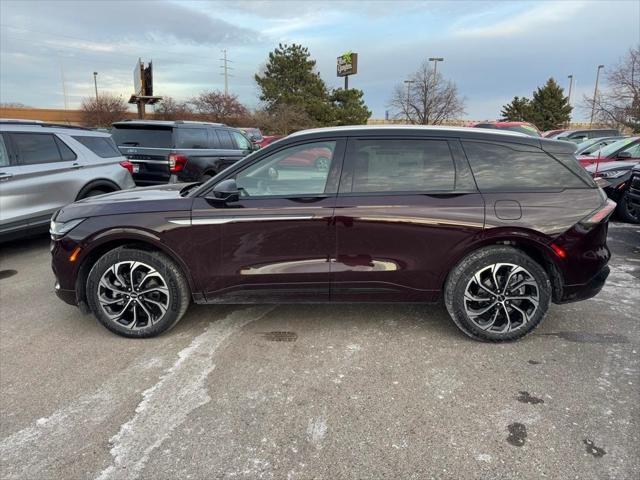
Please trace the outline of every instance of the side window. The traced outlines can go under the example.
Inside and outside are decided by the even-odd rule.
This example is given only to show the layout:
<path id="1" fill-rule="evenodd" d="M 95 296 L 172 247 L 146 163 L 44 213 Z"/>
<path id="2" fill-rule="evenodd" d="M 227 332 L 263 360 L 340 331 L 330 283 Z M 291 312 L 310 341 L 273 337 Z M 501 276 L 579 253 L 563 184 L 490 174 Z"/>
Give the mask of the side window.
<path id="1" fill-rule="evenodd" d="M 629 155 L 631 159 L 632 158 L 640 158 L 640 142 L 623 150 L 624 153 Z"/>
<path id="2" fill-rule="evenodd" d="M 403 192 L 450 191 L 454 189 L 455 181 L 455 169 L 452 156 L 447 141 L 441 140 L 355 140 L 350 147 L 349 155 L 354 163 L 352 193 L 381 192 Z"/>
<path id="3" fill-rule="evenodd" d="M 229 133 L 225 130 L 216 130 L 220 143 L 220 148 L 223 149 L 228 149 L 230 150 L 235 149 L 232 139 Z"/>
<path id="4" fill-rule="evenodd" d="M 290 147 L 263 158 L 256 163 L 239 172 L 236 176 L 236 183 L 245 197 L 308 195 L 323 194 L 325 189 L 336 146 L 335 140 L 325 142 L 316 142 Z"/>
<path id="5" fill-rule="evenodd" d="M 488 191 L 496 190 L 539 189 L 585 188 L 586 184 L 566 166 L 542 151 L 517 151 L 504 144 L 498 144 L 464 141 L 463 145 L 476 181 L 480 190 Z"/>
<path id="6" fill-rule="evenodd" d="M 176 148 L 191 149 L 203 149 L 207 148 L 208 144 L 207 130 L 198 128 L 179 128 L 174 131 L 177 133 L 176 144 Z"/>
<path id="7" fill-rule="evenodd" d="M 220 149 L 221 147 L 220 142 L 215 130 L 213 129 L 207 129 L 208 136 L 209 142 L 209 148 L 214 149 Z"/>
<path id="8" fill-rule="evenodd" d="M 0 133 L 0 167 L 10 166 L 9 165 L 10 163 L 7 149 L 6 148 L 3 137 Z"/>
<path id="9" fill-rule="evenodd" d="M 233 137 L 240 150 L 251 150 L 251 142 L 242 134 L 238 132 L 232 130 L 231 134 Z"/>
<path id="10" fill-rule="evenodd" d="M 122 155 L 117 148 L 114 142 L 111 138 L 107 137 L 83 136 L 73 136 L 74 139 L 90 150 L 95 154 L 102 158 L 108 158 L 119 157 Z"/>
<path id="11" fill-rule="evenodd" d="M 50 134 L 12 133 L 10 135 L 17 154 L 19 163 L 23 165 L 27 165 L 49 163 L 62 161 L 59 150 L 56 143 L 54 135 Z"/>
<path id="12" fill-rule="evenodd" d="M 59 150 L 63 161 L 72 161 L 78 158 L 74 152 L 65 142 L 56 136 L 55 140 Z"/>

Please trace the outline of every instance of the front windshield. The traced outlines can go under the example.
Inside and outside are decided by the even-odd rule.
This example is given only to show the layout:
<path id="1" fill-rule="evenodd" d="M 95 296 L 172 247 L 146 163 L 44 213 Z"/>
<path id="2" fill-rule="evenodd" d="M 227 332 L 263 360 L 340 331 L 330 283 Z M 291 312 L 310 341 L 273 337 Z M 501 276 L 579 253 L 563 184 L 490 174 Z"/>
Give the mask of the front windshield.
<path id="1" fill-rule="evenodd" d="M 590 156 L 601 157 L 605 158 L 609 157 L 627 145 L 629 145 L 640 138 L 640 137 L 633 137 L 629 138 L 626 138 L 613 143 L 591 153 Z"/>

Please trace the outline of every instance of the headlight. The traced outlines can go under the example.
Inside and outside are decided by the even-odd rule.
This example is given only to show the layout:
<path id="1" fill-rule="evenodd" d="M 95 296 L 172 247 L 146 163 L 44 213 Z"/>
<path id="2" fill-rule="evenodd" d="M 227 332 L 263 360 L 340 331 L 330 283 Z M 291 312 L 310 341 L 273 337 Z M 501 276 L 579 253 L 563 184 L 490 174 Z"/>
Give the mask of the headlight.
<path id="1" fill-rule="evenodd" d="M 603 178 L 608 179 L 618 178 L 628 173 L 628 170 L 609 170 L 611 171 L 598 172 L 597 175 L 598 176 Z"/>
<path id="2" fill-rule="evenodd" d="M 50 234 L 54 236 L 62 236 L 70 232 L 74 228 L 84 221 L 86 218 L 81 218 L 63 222 L 58 222 L 54 220 L 51 220 L 50 225 Z"/>

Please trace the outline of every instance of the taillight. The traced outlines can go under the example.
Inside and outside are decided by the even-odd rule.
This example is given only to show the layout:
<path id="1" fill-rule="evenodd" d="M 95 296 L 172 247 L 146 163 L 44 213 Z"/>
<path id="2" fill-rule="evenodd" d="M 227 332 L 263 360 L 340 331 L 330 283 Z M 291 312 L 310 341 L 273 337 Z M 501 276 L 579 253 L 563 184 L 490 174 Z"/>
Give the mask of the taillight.
<path id="1" fill-rule="evenodd" d="M 186 156 L 182 155 L 174 154 L 169 155 L 169 168 L 171 173 L 175 173 L 179 172 L 183 170 L 186 164 L 188 159 Z"/>
<path id="2" fill-rule="evenodd" d="M 125 161 L 121 161 L 120 164 L 121 166 L 129 171 L 129 173 L 133 174 L 133 165 L 130 161 L 126 160 Z"/>
<path id="3" fill-rule="evenodd" d="M 613 200 L 607 199 L 604 205 L 592 213 L 587 217 L 580 222 L 583 225 L 588 226 L 592 226 L 596 224 L 600 223 L 608 219 L 615 209 L 617 204 Z"/>

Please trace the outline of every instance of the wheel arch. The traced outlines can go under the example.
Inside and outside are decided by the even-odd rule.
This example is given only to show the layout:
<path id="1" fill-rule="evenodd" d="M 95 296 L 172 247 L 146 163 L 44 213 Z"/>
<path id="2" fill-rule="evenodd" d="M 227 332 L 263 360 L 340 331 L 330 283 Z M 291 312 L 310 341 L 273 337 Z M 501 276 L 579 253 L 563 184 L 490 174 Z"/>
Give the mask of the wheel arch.
<path id="1" fill-rule="evenodd" d="M 96 189 L 109 189 L 104 192 L 107 193 L 122 190 L 115 182 L 107 179 L 96 179 L 89 182 L 82 187 L 76 197 L 76 201 L 81 199 L 90 191 Z"/>
<path id="2" fill-rule="evenodd" d="M 100 239 L 91 243 L 91 248 L 83 253 L 77 272 L 75 284 L 76 294 L 79 305 L 86 306 L 86 284 L 89 273 L 92 267 L 99 258 L 107 252 L 117 248 L 123 247 L 151 251 L 158 251 L 163 253 L 173 260 L 183 273 L 188 284 L 192 297 L 195 290 L 195 286 L 189 270 L 187 266 L 177 254 L 166 245 L 156 239 L 151 235 L 145 232 L 128 232 L 123 236 L 121 232 L 115 233 L 112 234 L 102 235 Z"/>
<path id="3" fill-rule="evenodd" d="M 503 229 L 498 228 L 484 231 L 463 246 L 457 249 L 454 255 L 450 270 L 443 273 L 440 284 L 443 291 L 449 275 L 460 262 L 471 253 L 481 248 L 492 246 L 509 246 L 519 250 L 526 254 L 542 266 L 549 277 L 552 287 L 552 301 L 558 301 L 562 296 L 563 277 L 553 251 L 550 247 L 548 238 L 534 231 L 525 229 L 504 231 Z"/>

